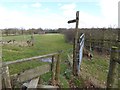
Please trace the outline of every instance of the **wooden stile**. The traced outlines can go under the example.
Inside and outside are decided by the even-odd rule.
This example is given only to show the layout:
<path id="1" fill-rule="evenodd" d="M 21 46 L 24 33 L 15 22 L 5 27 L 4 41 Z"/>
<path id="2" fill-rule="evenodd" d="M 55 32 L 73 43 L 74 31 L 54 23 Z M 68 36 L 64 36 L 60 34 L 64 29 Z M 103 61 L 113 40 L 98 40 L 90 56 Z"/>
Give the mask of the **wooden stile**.
<path id="1" fill-rule="evenodd" d="M 44 65 L 34 68 L 35 69 L 26 70 L 26 71 L 22 73 L 17 76 L 18 79 L 17 80 L 18 82 L 22 82 L 33 79 L 33 78 L 38 77 L 41 75 L 46 73 L 50 71 L 51 69 L 50 70 L 50 65 L 46 64 L 48 65 Z"/>
<path id="2" fill-rule="evenodd" d="M 29 90 L 31 88 L 36 88 L 37 86 L 37 84 L 39 80 L 40 75 L 44 74 L 50 71 L 52 71 L 52 82 L 54 86 L 54 82 L 57 82 L 57 85 L 59 81 L 60 67 L 60 53 L 62 52 L 58 52 L 56 53 L 48 54 L 46 55 L 38 56 L 30 58 L 22 59 L 19 60 L 6 62 L 2 63 L 3 64 L 2 67 L 4 72 L 2 72 L 2 69 L 0 69 L 1 71 L 0 75 L 1 74 L 3 73 L 4 82 L 5 84 L 5 88 L 10 88 L 12 89 L 11 83 L 12 85 L 11 81 L 13 82 L 13 85 L 15 85 L 14 82 L 18 84 L 31 80 L 30 82 L 26 84 Z M 9 70 L 8 65 L 16 64 L 17 63 L 21 63 L 29 61 L 36 60 L 44 58 L 48 58 L 46 57 L 52 57 L 52 64 L 50 65 L 51 64 L 47 64 L 40 66 L 36 67 L 32 69 L 27 70 L 18 74 L 16 74 L 13 76 L 11 76 L 11 80 L 10 79 Z M 55 60 L 55 56 L 57 56 L 57 63 Z M 56 71 L 55 68 L 55 62 L 56 64 Z M 1 81 L 0 85 L 2 83 Z M 0 88 L 2 88 L 1 86 Z M 35 78 L 37 79 L 34 79 Z"/>
<path id="3" fill-rule="evenodd" d="M 31 90 L 35 88 L 37 88 L 38 83 L 39 81 L 39 77 L 36 78 L 31 80 L 28 85 L 27 88 L 27 90 Z"/>

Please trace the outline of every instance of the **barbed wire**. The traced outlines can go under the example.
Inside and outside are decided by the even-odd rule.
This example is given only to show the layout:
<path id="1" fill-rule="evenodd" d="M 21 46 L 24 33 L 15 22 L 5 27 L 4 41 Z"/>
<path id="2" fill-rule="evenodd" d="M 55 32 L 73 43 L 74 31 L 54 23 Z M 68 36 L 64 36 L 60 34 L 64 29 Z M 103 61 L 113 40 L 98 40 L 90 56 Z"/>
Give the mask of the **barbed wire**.
<path id="1" fill-rule="evenodd" d="M 113 50 L 110 48 L 108 48 L 100 46 L 91 46 L 91 48 L 96 48 L 103 49 L 109 51 L 116 52 L 120 52 L 120 50 Z M 86 45 L 86 47 L 87 47 L 87 46 Z M 89 45 L 89 47 L 90 47 L 90 46 Z"/>

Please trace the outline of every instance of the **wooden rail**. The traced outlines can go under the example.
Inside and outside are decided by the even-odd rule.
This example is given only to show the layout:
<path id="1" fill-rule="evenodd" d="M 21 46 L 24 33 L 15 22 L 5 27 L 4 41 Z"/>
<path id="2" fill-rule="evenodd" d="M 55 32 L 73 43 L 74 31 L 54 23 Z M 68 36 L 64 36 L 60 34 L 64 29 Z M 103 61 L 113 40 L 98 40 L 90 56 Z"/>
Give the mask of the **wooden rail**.
<path id="1" fill-rule="evenodd" d="M 39 76 L 46 73 L 50 71 L 50 65 L 48 64 L 46 65 L 38 66 L 38 67 L 28 70 L 27 70 L 24 72 L 23 72 L 20 74 L 15 77 L 17 77 L 17 81 L 20 82 L 24 82 L 32 79 L 36 77 L 40 77 Z"/>
<path id="2" fill-rule="evenodd" d="M 31 61 L 44 58 L 49 57 L 50 57 L 60 54 L 58 53 L 53 53 L 51 54 L 44 55 L 40 56 L 37 56 L 30 58 L 21 59 L 13 61 L 3 62 L 3 67 L 9 65 L 14 64 L 21 63 L 29 61 Z"/>
<path id="3" fill-rule="evenodd" d="M 52 71 L 52 82 L 54 86 L 55 82 L 58 83 L 59 83 L 60 66 L 60 58 L 61 52 L 57 52 L 55 53 L 49 54 L 40 56 L 36 56 L 31 58 L 21 59 L 15 61 L 3 62 L 3 72 L 4 70 L 3 75 L 3 79 L 5 84 L 5 88 L 12 88 L 11 81 L 9 73 L 9 67 L 7 66 L 14 64 L 26 62 L 40 59 L 50 57 L 52 57 L 52 61 L 51 65 L 47 64 L 40 66 L 37 67 L 32 69 L 27 70 L 16 75 L 13 77 L 17 80 L 16 81 L 21 83 L 26 81 L 31 80 L 35 78 L 40 76 L 41 75 L 46 73 L 50 71 Z M 36 81 L 38 80 L 34 80 L 32 81 Z M 55 57 L 57 56 L 57 58 Z M 55 67 L 56 65 L 56 69 Z M 56 58 L 56 61 L 55 59 Z"/>

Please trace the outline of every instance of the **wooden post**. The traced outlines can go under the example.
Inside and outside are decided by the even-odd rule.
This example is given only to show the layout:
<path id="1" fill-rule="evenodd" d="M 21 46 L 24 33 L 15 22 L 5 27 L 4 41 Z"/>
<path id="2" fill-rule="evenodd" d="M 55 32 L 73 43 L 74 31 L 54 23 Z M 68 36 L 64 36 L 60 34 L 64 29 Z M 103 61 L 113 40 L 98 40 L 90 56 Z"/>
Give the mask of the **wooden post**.
<path id="1" fill-rule="evenodd" d="M 104 37 L 105 33 L 104 34 L 105 30 L 104 28 L 102 31 L 103 34 L 102 37 L 101 45 L 102 49 L 101 47 L 101 53 L 103 53 L 104 49 L 104 41 L 105 35 Z"/>
<path id="2" fill-rule="evenodd" d="M 78 63 L 78 58 L 79 60 L 78 56 L 79 54 L 78 50 L 79 52 L 78 47 L 78 43 L 77 45 L 78 41 L 78 31 L 79 17 L 79 11 L 77 11 L 76 14 L 76 28 L 75 41 L 75 46 L 74 50 L 75 48 L 75 53 L 73 54 L 75 57 L 74 63 L 75 62 L 74 64 L 73 62 L 74 69 L 73 67 L 74 72 L 73 70 L 75 76 L 78 76 L 78 67 L 77 69 Z"/>
<path id="3" fill-rule="evenodd" d="M 0 59 L 0 90 L 2 90 L 2 67 L 1 67 L 2 66 L 2 63 Z M 1 59 L 1 58 L 0 58 Z"/>
<path id="4" fill-rule="evenodd" d="M 72 23 L 76 22 L 76 28 L 75 26 L 76 31 L 75 29 L 75 35 L 73 49 L 73 75 L 78 76 L 78 68 L 77 70 L 78 65 L 78 61 L 79 57 L 78 59 L 79 52 L 78 47 L 78 31 L 79 17 L 79 11 L 77 11 L 76 14 L 76 19 L 68 21 L 68 23 Z"/>
<path id="5" fill-rule="evenodd" d="M 3 68 L 3 72 L 4 70 L 3 75 L 5 85 L 5 89 L 6 88 L 12 89 L 10 77 L 9 72 L 9 67 L 8 66 L 4 67 Z"/>
<path id="6" fill-rule="evenodd" d="M 72 71 L 73 75 L 76 75 L 77 73 L 77 64 L 76 60 L 76 56 L 75 52 L 76 54 L 75 50 L 76 52 L 75 47 L 75 39 L 74 37 L 73 49 L 73 65 L 72 63 L 73 67 L 72 65 L 73 70 Z"/>
<path id="7" fill-rule="evenodd" d="M 0 90 L 2 90 L 2 45 L 0 43 Z M 2 41 L 2 31 L 0 29 L 0 41 Z"/>
<path id="8" fill-rule="evenodd" d="M 120 90 L 120 64 L 118 64 L 118 87 Z M 120 52 L 119 53 L 119 60 L 120 58 Z M 118 49 L 120 50 L 120 48 Z"/>
<path id="9" fill-rule="evenodd" d="M 32 33 L 31 38 L 31 43 L 33 47 L 34 45 L 34 37 Z"/>
<path id="10" fill-rule="evenodd" d="M 120 64 L 118 64 L 118 86 L 120 90 Z M 120 50 L 120 33 L 120 29 L 118 29 L 118 50 Z M 120 59 L 120 51 L 118 53 L 118 59 Z M 120 2 L 119 3 L 120 5 Z"/>
<path id="11" fill-rule="evenodd" d="M 52 71 L 51 69 L 52 73 L 52 83 L 54 86 L 55 82 L 55 62 L 54 58 L 56 57 L 52 56 L 52 62 L 51 67 Z"/>
<path id="12" fill-rule="evenodd" d="M 117 47 L 112 47 L 111 50 L 111 54 L 110 61 L 109 70 L 107 78 L 107 89 L 109 89 L 113 87 L 114 79 L 115 71 L 117 62 L 113 61 L 115 60 L 117 56 L 117 52 L 115 52 L 117 49 Z"/>
<path id="13" fill-rule="evenodd" d="M 92 45 L 91 36 L 91 32 L 90 34 L 90 40 L 89 45 L 90 43 L 90 49 L 89 47 L 91 53 L 92 49 L 92 47 L 91 49 Z"/>
<path id="14" fill-rule="evenodd" d="M 60 71 L 60 55 L 59 53 L 57 57 L 56 68 L 55 78 L 57 85 L 59 83 L 59 79 Z"/>

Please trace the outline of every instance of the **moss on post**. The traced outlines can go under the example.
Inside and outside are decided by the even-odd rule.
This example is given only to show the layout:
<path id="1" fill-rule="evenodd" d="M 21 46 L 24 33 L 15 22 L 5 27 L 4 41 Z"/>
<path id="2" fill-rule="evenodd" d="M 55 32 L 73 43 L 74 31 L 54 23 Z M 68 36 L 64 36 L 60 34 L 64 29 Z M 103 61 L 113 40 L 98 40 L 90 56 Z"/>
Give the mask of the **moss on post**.
<path id="1" fill-rule="evenodd" d="M 111 55 L 110 59 L 109 70 L 107 78 L 107 89 L 109 89 L 113 87 L 114 79 L 115 72 L 116 70 L 115 71 L 117 62 L 113 61 L 117 58 L 118 53 L 114 51 L 118 50 L 117 49 L 117 47 L 112 47 L 111 50 Z"/>

